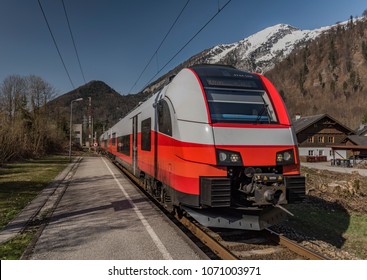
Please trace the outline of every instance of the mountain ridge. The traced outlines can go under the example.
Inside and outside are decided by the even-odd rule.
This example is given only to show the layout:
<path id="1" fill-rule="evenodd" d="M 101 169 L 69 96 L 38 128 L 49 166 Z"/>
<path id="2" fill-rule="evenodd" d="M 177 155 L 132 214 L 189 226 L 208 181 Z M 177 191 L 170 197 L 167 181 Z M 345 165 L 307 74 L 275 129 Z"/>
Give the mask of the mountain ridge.
<path id="1" fill-rule="evenodd" d="M 71 101 L 83 97 L 82 101 L 74 103 L 73 112 L 73 119 L 75 123 L 80 123 L 85 122 L 91 110 L 94 117 L 94 125 L 101 130 L 107 129 L 114 124 L 125 115 L 143 99 L 146 98 L 146 94 L 142 93 L 138 94 L 122 95 L 120 94 L 104 82 L 97 80 L 92 80 L 85 84 L 54 99 L 48 103 L 48 107 L 52 115 L 66 119 L 70 112 Z M 91 104 L 91 109 L 89 108 L 89 97 Z"/>

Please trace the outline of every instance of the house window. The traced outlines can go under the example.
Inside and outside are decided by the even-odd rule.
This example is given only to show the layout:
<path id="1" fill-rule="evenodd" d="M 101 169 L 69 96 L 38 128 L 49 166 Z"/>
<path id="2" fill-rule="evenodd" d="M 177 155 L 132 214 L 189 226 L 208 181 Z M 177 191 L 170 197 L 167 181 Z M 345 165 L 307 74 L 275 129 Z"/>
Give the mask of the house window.
<path id="1" fill-rule="evenodd" d="M 309 142 L 307 143 L 314 143 L 314 136 L 309 136 L 307 141 Z"/>
<path id="2" fill-rule="evenodd" d="M 323 156 L 324 154 L 324 150 L 319 150 L 319 156 Z"/>
<path id="3" fill-rule="evenodd" d="M 143 120 L 141 123 L 142 138 L 141 139 L 141 149 L 145 151 L 151 151 L 151 118 L 150 118 Z"/>
<path id="4" fill-rule="evenodd" d="M 329 136 L 328 139 L 329 144 L 330 143 L 334 143 L 334 137 L 333 136 Z"/>
<path id="5" fill-rule="evenodd" d="M 309 156 L 313 156 L 314 155 L 314 151 L 313 150 L 309 150 L 308 153 Z"/>
<path id="6" fill-rule="evenodd" d="M 318 139 L 319 144 L 320 143 L 324 143 L 324 136 L 319 136 Z"/>
<path id="7" fill-rule="evenodd" d="M 332 156 L 333 156 L 333 154 L 332 150 L 330 150 L 329 155 Z"/>

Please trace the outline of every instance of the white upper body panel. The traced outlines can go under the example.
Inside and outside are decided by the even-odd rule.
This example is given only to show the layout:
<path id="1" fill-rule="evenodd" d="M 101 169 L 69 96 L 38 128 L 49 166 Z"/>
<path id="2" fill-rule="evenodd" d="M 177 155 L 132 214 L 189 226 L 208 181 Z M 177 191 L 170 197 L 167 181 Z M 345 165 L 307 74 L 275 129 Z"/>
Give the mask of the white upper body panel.
<path id="1" fill-rule="evenodd" d="M 168 86 L 166 91 L 165 96 L 169 98 L 173 106 L 178 120 L 190 121 L 195 122 L 204 123 L 208 124 L 208 115 L 204 98 L 200 83 L 192 70 L 188 69 L 182 69 L 176 76 Z"/>
<path id="2" fill-rule="evenodd" d="M 176 136 L 178 140 L 182 142 L 193 143 L 201 144 L 214 145 L 214 140 L 212 127 L 208 124 L 203 123 L 199 123 L 187 121 L 178 120 L 177 123 L 177 132 Z"/>
<path id="3" fill-rule="evenodd" d="M 222 127 L 213 127 L 214 136 L 216 145 L 239 145 L 262 146 L 279 146 L 295 145 L 295 140 L 293 136 L 291 128 L 244 128 Z"/>

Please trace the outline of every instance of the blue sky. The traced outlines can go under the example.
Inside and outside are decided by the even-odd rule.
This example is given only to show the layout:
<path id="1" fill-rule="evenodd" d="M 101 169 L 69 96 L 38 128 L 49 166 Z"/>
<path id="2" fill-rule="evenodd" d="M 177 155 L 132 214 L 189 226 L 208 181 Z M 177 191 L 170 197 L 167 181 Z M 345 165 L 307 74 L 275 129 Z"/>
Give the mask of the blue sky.
<path id="1" fill-rule="evenodd" d="M 64 0 L 86 81 L 101 80 L 122 94 L 128 93 L 183 7 L 188 0 Z M 309 0 L 305 1 L 273 0 L 254 1 L 240 0 L 232 0 L 224 10 L 159 74 L 157 78 L 198 52 L 218 44 L 236 42 L 267 27 L 280 23 L 285 23 L 301 29 L 313 29 L 349 19 L 350 16 L 360 16 L 367 7 L 367 2 L 363 0 Z M 37 0 L 0 0 L 0 83 L 11 74 L 27 75 L 31 74 L 38 75 L 55 87 L 59 94 L 63 94 L 73 89 L 52 40 Z M 159 70 L 228 0 L 191 0 L 152 62 L 131 93 L 137 93 Z M 83 85 L 84 81 L 80 71 L 70 35 L 61 0 L 40 0 L 72 81 L 75 87 Z"/>

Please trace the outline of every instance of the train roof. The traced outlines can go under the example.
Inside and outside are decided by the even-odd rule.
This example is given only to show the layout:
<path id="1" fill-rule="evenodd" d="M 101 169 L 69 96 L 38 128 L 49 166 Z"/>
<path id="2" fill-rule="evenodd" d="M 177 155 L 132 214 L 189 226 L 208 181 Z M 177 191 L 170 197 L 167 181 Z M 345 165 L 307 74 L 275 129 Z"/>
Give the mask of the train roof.
<path id="1" fill-rule="evenodd" d="M 221 65 L 197 65 L 189 67 L 196 72 L 200 79 L 204 87 L 236 87 L 245 89 L 262 90 L 264 89 L 263 85 L 258 75 L 240 70 L 235 68 L 231 66 Z"/>

